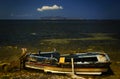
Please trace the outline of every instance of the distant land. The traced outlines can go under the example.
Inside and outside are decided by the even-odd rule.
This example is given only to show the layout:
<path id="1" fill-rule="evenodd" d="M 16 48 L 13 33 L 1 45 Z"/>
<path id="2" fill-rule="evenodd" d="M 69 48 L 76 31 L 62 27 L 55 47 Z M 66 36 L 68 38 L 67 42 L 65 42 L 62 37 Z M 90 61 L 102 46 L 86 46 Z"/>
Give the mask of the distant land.
<path id="1" fill-rule="evenodd" d="M 40 20 L 67 20 L 68 18 L 67 17 L 57 16 L 46 16 L 44 17 L 40 17 Z"/>
<path id="2" fill-rule="evenodd" d="M 86 20 L 84 21 L 89 20 L 87 21 L 91 20 L 98 21 L 111 20 L 120 20 L 120 19 L 89 19 L 77 18 L 71 18 L 60 16 L 46 16 L 42 17 L 39 17 L 41 18 L 37 20 Z"/>
<path id="3" fill-rule="evenodd" d="M 75 21 L 73 20 L 77 21 L 75 20 L 84 21 L 120 21 L 120 19 L 90 19 L 78 18 L 72 17 L 72 18 L 61 16 L 42 16 L 44 17 L 40 17 L 39 19 L 0 19 L 1 20 L 41 20 L 45 21 L 43 20 L 47 21 L 45 20 L 51 21 L 64 20 L 62 21 L 66 20 L 70 21 L 69 20 Z"/>

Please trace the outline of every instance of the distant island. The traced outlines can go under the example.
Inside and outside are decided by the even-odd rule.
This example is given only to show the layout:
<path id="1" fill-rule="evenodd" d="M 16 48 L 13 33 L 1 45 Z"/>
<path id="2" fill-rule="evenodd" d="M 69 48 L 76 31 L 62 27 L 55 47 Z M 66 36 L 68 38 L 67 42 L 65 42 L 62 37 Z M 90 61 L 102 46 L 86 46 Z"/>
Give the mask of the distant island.
<path id="1" fill-rule="evenodd" d="M 40 20 L 81 20 L 83 19 L 75 18 L 69 18 L 61 16 L 46 16 L 44 17 L 40 17 Z"/>
<path id="2" fill-rule="evenodd" d="M 66 20 L 67 18 L 66 17 L 58 16 L 46 16 L 44 17 L 40 17 L 41 20 Z"/>
<path id="3" fill-rule="evenodd" d="M 120 21 L 119 19 L 89 19 L 77 18 L 71 18 L 60 16 L 43 16 L 45 17 L 40 17 L 39 20 L 75 20 L 88 21 Z"/>

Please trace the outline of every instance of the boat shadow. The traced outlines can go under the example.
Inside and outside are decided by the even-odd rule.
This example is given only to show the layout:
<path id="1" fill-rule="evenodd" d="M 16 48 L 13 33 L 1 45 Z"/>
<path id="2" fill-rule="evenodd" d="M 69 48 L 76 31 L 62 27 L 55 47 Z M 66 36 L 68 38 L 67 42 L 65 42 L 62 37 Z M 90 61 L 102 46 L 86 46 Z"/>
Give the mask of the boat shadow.
<path id="1" fill-rule="evenodd" d="M 110 68 L 112 67 L 109 67 L 107 72 L 105 72 L 100 75 L 105 76 L 115 75 L 112 69 Z"/>

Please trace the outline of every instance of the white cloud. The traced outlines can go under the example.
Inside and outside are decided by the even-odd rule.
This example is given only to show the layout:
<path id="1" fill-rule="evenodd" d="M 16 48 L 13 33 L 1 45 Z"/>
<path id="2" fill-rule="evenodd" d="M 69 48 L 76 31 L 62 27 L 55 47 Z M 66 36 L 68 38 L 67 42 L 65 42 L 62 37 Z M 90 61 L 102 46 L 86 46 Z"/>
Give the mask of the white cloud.
<path id="1" fill-rule="evenodd" d="M 63 9 L 63 7 L 61 6 L 54 5 L 52 6 L 42 6 L 41 8 L 37 8 L 37 11 L 41 11 L 50 10 L 56 10 Z"/>

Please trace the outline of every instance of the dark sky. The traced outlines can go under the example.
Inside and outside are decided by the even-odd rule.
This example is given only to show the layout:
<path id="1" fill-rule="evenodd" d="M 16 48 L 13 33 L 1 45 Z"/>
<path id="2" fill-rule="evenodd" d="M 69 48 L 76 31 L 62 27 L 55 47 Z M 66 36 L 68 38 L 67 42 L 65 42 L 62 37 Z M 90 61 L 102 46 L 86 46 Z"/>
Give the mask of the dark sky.
<path id="1" fill-rule="evenodd" d="M 87 19 L 120 19 L 120 0 L 0 0 L 0 19 L 39 19 L 40 17 L 53 16 L 61 16 L 69 18 Z"/>

